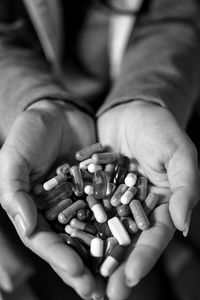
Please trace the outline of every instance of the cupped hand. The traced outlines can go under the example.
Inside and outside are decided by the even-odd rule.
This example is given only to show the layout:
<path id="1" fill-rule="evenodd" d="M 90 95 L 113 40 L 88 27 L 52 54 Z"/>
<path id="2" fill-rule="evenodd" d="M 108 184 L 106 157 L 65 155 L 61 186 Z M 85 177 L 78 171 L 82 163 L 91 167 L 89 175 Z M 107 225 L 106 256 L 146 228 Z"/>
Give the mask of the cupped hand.
<path id="1" fill-rule="evenodd" d="M 100 142 L 104 145 L 108 145 L 115 151 L 136 159 L 138 163 L 138 168 L 140 172 L 147 176 L 150 182 L 160 195 L 160 201 L 159 205 L 150 216 L 151 226 L 148 230 L 142 232 L 133 244 L 133 249 L 126 261 L 113 273 L 108 282 L 107 289 L 107 293 L 110 299 L 120 300 L 125 299 L 130 292 L 130 288 L 137 284 L 151 269 L 173 236 L 175 229 L 181 230 L 186 237 L 189 227 L 192 210 L 197 202 L 199 189 L 199 183 L 197 159 L 197 154 L 194 146 L 184 131 L 178 124 L 171 113 L 167 109 L 154 104 L 141 101 L 135 101 L 115 107 L 106 112 L 99 118 L 97 128 Z"/>
<path id="2" fill-rule="evenodd" d="M 52 231 L 42 216 L 37 213 L 36 207 L 34 202 L 30 195 L 31 188 L 35 183 L 40 182 L 49 171 L 52 166 L 58 162 L 71 160 L 77 150 L 94 143 L 95 139 L 95 133 L 93 121 L 89 116 L 69 104 L 64 103 L 60 101 L 50 101 L 44 100 L 34 104 L 27 110 L 21 113 L 14 123 L 10 131 L 0 152 L 0 201 L 2 206 L 5 210 L 13 223 L 21 239 L 27 247 L 49 263 L 62 279 L 66 283 L 75 289 L 82 298 L 90 298 L 95 288 L 95 281 L 92 275 L 84 265 L 79 257 L 71 248 L 67 246 L 57 234 Z"/>

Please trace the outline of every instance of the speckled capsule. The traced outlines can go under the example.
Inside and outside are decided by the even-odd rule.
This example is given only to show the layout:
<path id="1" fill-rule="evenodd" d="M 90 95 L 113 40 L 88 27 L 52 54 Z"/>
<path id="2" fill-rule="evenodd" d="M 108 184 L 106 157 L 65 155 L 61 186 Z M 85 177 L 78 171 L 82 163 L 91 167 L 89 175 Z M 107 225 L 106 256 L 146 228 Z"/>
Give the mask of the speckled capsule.
<path id="1" fill-rule="evenodd" d="M 93 154 L 91 158 L 94 164 L 106 164 L 111 163 L 119 159 L 119 155 L 118 153 L 110 152 L 105 152 L 103 153 L 97 153 Z"/>
<path id="2" fill-rule="evenodd" d="M 143 208 L 145 213 L 146 213 L 147 216 L 151 213 L 156 206 L 158 202 L 159 198 L 158 194 L 152 193 L 153 192 L 149 193 L 143 204 Z"/>
<path id="3" fill-rule="evenodd" d="M 121 199 L 121 203 L 125 205 L 130 203 L 130 202 L 134 197 L 135 196 L 137 191 L 136 187 L 132 186 L 133 187 L 129 187 L 122 196 Z"/>
<path id="4" fill-rule="evenodd" d="M 72 204 L 72 200 L 71 198 L 67 198 L 67 199 L 62 200 L 59 202 L 54 206 L 45 211 L 45 217 L 49 220 L 51 221 L 56 219 L 59 213 L 61 212 Z"/>
<path id="5" fill-rule="evenodd" d="M 126 229 L 130 234 L 134 234 L 138 232 L 139 230 L 139 229 L 136 223 L 132 218 L 128 217 L 125 217 L 121 218 L 121 220 Z"/>
<path id="6" fill-rule="evenodd" d="M 97 231 L 95 227 L 89 224 L 79 220 L 75 218 L 73 218 L 70 222 L 70 224 L 73 228 L 80 229 L 91 234 L 95 235 Z"/>
<path id="7" fill-rule="evenodd" d="M 133 216 L 136 223 L 139 229 L 143 230 L 147 230 L 149 228 L 150 224 L 147 216 L 144 211 L 140 201 L 138 200 L 132 200 L 129 205 Z"/>
<path id="8" fill-rule="evenodd" d="M 120 245 L 116 245 L 109 254 L 106 258 L 102 264 L 100 268 L 100 274 L 104 277 L 108 277 L 114 272 L 121 262 L 122 261 L 125 254 L 125 247 L 124 247 Z"/>
<path id="9" fill-rule="evenodd" d="M 86 205 L 85 201 L 81 200 L 78 200 L 71 205 L 65 209 L 60 213 L 59 213 L 58 217 L 58 221 L 63 224 L 67 224 L 72 218 L 76 216 L 78 210 L 85 207 Z"/>
<path id="10" fill-rule="evenodd" d="M 95 143 L 76 152 L 75 155 L 76 160 L 81 161 L 85 160 L 95 153 L 98 152 L 104 151 L 103 150 L 103 146 L 99 143 Z"/>
<path id="11" fill-rule="evenodd" d="M 84 193 L 84 185 L 82 175 L 79 167 L 77 166 L 72 166 L 70 169 L 70 175 L 71 173 L 74 189 L 74 191 L 75 195 L 79 197 L 83 195 Z"/>
<path id="12" fill-rule="evenodd" d="M 95 237 L 95 236 L 84 231 L 80 229 L 76 229 L 74 228 L 70 225 L 66 225 L 65 228 L 65 232 L 71 236 L 72 237 L 78 238 L 82 242 L 87 245 L 90 246 L 91 242 Z"/>
<path id="13" fill-rule="evenodd" d="M 111 205 L 115 207 L 119 206 L 120 204 L 121 206 L 121 198 L 126 191 L 128 187 L 124 184 L 120 184 L 115 191 L 112 197 L 111 198 Z"/>
<path id="14" fill-rule="evenodd" d="M 103 223 L 107 221 L 107 215 L 102 205 L 94 196 L 95 195 L 88 195 L 86 199 L 87 202 L 89 207 L 92 211 L 96 220 L 100 223 Z"/>
<path id="15" fill-rule="evenodd" d="M 129 205 L 127 204 L 123 204 L 117 207 L 117 213 L 119 217 L 125 217 L 129 216 L 131 212 L 130 209 Z"/>
<path id="16" fill-rule="evenodd" d="M 64 163 L 66 164 L 63 164 L 58 167 L 57 166 L 56 173 L 58 175 L 67 175 L 70 171 L 70 167 L 68 163 Z"/>
<path id="17" fill-rule="evenodd" d="M 122 183 L 123 183 L 129 168 L 129 163 L 130 161 L 128 157 L 124 156 L 120 156 L 120 157 L 114 171 L 115 175 L 113 181 L 113 183 L 117 185 L 117 186 Z"/>
<path id="18" fill-rule="evenodd" d="M 59 234 L 62 238 L 65 243 L 69 246 L 71 247 L 76 251 L 86 264 L 88 264 L 89 260 L 89 254 L 87 249 L 83 246 L 78 239 L 79 238 L 72 237 L 67 234 L 64 233 L 60 233 L 62 234 Z"/>
<path id="19" fill-rule="evenodd" d="M 93 214 L 91 210 L 88 208 L 82 208 L 84 209 L 79 209 L 77 212 L 77 219 L 79 219 L 81 221 L 86 222 L 90 221 L 90 218 L 91 220 Z"/>
<path id="20" fill-rule="evenodd" d="M 147 189 L 148 179 L 145 177 L 142 176 L 138 178 L 136 186 L 137 189 L 136 198 L 137 199 L 141 201 L 144 201 L 146 199 L 147 193 Z"/>
<path id="21" fill-rule="evenodd" d="M 42 192 L 38 195 L 34 197 L 34 199 L 39 210 L 40 209 L 47 209 L 55 205 L 62 200 L 67 199 L 65 198 L 70 198 L 73 192 L 73 186 L 71 182 L 65 182 L 58 184 L 55 188 L 49 191 L 44 191 Z"/>
<path id="22" fill-rule="evenodd" d="M 94 195 L 96 199 L 103 199 L 105 197 L 107 189 L 107 177 L 104 171 L 100 170 L 97 170 L 94 174 L 93 181 L 93 185 Z"/>

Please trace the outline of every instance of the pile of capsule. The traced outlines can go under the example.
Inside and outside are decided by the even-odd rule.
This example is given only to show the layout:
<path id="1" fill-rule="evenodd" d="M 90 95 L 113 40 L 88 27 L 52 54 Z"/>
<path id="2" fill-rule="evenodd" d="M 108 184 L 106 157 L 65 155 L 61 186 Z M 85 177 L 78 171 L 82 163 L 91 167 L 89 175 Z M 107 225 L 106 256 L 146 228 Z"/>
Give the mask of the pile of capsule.
<path id="1" fill-rule="evenodd" d="M 77 165 L 70 166 L 66 163 L 57 168 L 54 176 L 44 182 L 45 183 L 35 185 L 33 189 L 33 196 L 39 211 L 43 213 L 54 231 L 58 232 L 65 242 L 74 249 L 76 250 L 83 260 L 90 268 L 94 272 L 100 273 L 104 277 L 109 277 L 118 266 L 123 259 L 128 245 L 131 244 L 131 237 L 140 230 L 147 230 L 150 225 L 148 216 L 158 203 L 158 195 L 154 193 L 148 193 L 148 182 L 147 178 L 143 176 L 139 176 L 136 163 L 127 157 L 117 153 L 109 152 L 105 152 L 101 144 L 96 143 L 75 153 L 75 157 L 78 162 Z"/>

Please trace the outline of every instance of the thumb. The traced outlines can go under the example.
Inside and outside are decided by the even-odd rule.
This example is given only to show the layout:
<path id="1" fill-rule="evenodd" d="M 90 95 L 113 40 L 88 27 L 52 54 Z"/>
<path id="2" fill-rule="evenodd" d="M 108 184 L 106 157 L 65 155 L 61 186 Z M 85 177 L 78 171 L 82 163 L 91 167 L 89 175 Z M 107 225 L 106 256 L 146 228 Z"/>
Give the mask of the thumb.
<path id="1" fill-rule="evenodd" d="M 192 146 L 188 147 L 182 148 L 176 150 L 169 163 L 167 172 L 172 193 L 169 204 L 169 208 L 172 219 L 175 226 L 178 230 L 182 231 L 184 236 L 186 236 L 188 232 L 190 224 L 190 220 L 192 211 L 198 200 L 199 190 L 199 178 L 197 158 L 196 150 Z"/>

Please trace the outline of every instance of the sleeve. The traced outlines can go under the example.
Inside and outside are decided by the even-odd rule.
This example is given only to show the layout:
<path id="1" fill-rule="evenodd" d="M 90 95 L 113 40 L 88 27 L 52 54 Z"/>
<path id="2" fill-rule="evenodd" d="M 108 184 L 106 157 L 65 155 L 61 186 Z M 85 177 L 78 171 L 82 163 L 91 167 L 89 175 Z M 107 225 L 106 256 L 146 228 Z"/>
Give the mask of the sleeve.
<path id="1" fill-rule="evenodd" d="M 131 35 L 129 43 L 124 56 L 119 76 L 114 83 L 108 96 L 98 112 L 97 117 L 117 105 L 135 100 L 141 100 L 153 102 L 168 108 L 175 116 L 179 123 L 185 126 L 189 118 L 195 102 L 200 94 L 200 85 L 199 83 L 200 73 L 200 6 L 197 0 L 153 0 L 149 1 L 144 1 L 144 5 L 141 13 L 137 21 L 134 31 Z"/>
<path id="2" fill-rule="evenodd" d="M 1 133 L 9 129 L 18 114 L 24 110 L 33 103 L 42 99 L 62 100 L 73 103 L 76 106 L 85 112 L 91 114 L 90 109 L 82 102 L 78 99 L 74 99 L 69 92 L 64 89 L 51 72 L 51 69 L 45 58 L 36 35 L 30 23 L 23 4 L 19 1 L 5 0 L 1 0 L 0 3 L 0 131 Z"/>

